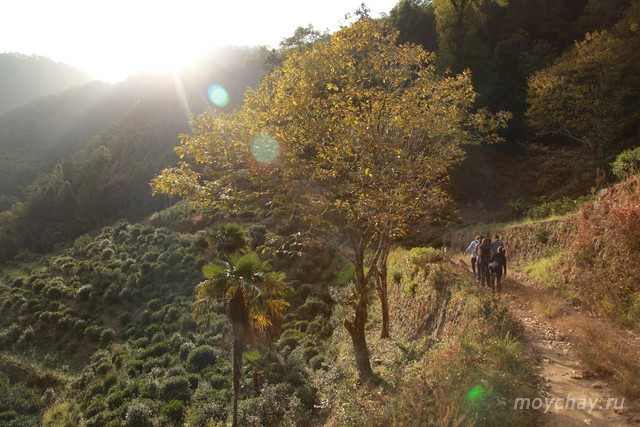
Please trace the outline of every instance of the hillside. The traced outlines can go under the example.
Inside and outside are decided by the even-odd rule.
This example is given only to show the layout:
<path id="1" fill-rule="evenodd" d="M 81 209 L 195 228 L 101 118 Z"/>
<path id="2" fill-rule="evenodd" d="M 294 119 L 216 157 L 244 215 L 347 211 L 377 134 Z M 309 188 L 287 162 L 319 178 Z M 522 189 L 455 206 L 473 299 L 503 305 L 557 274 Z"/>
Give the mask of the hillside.
<path id="1" fill-rule="evenodd" d="M 580 297 L 581 287 L 570 265 L 555 255 L 574 250 L 580 230 L 576 217 L 638 209 L 637 176 L 610 189 L 573 216 L 523 224 L 475 226 L 485 231 L 502 233 L 512 261 L 504 295 L 489 294 L 476 286 L 466 268 L 448 259 L 447 252 L 429 248 L 395 249 L 389 259 L 389 302 L 391 309 L 391 339 L 380 339 L 380 305 L 373 304 L 368 332 L 377 380 L 370 386 L 353 390 L 355 375 L 348 335 L 341 324 L 347 310 L 349 270 L 322 247 L 309 247 L 301 259 L 279 256 L 270 260 L 294 285 L 290 310 L 269 352 L 253 350 L 247 355 L 240 410 L 242 423 L 260 425 L 293 422 L 308 425 L 373 425 L 384 419 L 385 425 L 419 425 L 440 420 L 486 425 L 507 424 L 535 425 L 541 413 L 512 410 L 515 397 L 536 399 L 549 383 L 535 379 L 541 352 L 533 347 L 532 333 L 569 334 L 556 342 L 573 342 L 582 361 L 573 370 L 596 373 L 590 382 L 604 381 L 632 402 L 640 389 L 632 380 L 635 362 L 614 349 L 628 348 L 622 340 L 609 347 L 596 347 L 590 337 L 595 323 L 575 334 L 563 332 L 563 307 L 550 296 L 537 300 L 529 289 L 531 279 L 561 299 L 573 294 L 569 307 L 579 305 L 587 312 L 612 306 Z M 161 228 L 123 222 L 77 240 L 73 246 L 59 253 L 3 266 L 0 290 L 2 384 L 14 391 L 5 396 L 3 420 L 16 424 L 42 416 L 52 424 L 62 419 L 90 425 L 155 421 L 165 425 L 182 419 L 190 425 L 229 418 L 229 330 L 220 304 L 208 319 L 192 319 L 194 285 L 203 279 L 198 272 L 217 243 L 203 232 L 180 234 Z M 638 313 L 637 308 L 620 306 L 615 313 L 599 312 L 615 322 L 629 322 L 629 313 Z M 522 316 L 523 304 L 543 319 L 532 331 Z M 462 247 L 469 229 L 452 234 L 452 247 Z M 610 246 L 597 253 L 604 260 L 617 254 Z M 612 280 L 606 293 L 615 298 L 617 283 Z M 544 263 L 545 277 L 536 275 Z M 557 326 L 540 327 L 551 320 Z M 618 221 L 618 231 L 626 226 Z"/>
<path id="2" fill-rule="evenodd" d="M 577 212 L 563 216 L 521 223 L 480 225 L 456 231 L 449 236 L 451 244 L 456 249 L 466 248 L 470 236 L 479 232 L 489 236 L 498 233 L 505 242 L 510 266 L 507 290 L 511 299 L 511 311 L 526 324 L 527 336 L 539 356 L 543 390 L 549 398 L 566 399 L 568 392 L 573 396 L 588 396 L 595 401 L 617 396 L 618 411 L 602 410 L 592 414 L 569 410 L 559 411 L 559 420 L 545 414 L 546 422 L 552 425 L 581 425 L 584 419 L 604 425 L 630 425 L 639 421 L 637 400 L 640 395 L 640 385 L 637 374 L 640 364 L 639 355 L 640 308 L 638 304 L 640 271 L 634 261 L 639 254 L 637 239 L 637 223 L 640 216 L 640 178 L 636 175 L 604 190 L 591 200 L 582 204 Z M 623 397 L 627 405 L 620 405 Z"/>
<path id="3" fill-rule="evenodd" d="M 74 155 L 86 148 L 104 144 L 111 149 L 111 144 L 126 144 L 148 153 L 151 157 L 143 167 L 154 169 L 166 164 L 179 134 L 188 131 L 190 115 L 217 108 L 207 97 L 207 89 L 215 83 L 224 85 L 229 95 L 229 104 L 218 109 L 228 111 L 240 105 L 245 89 L 258 83 L 263 72 L 262 65 L 266 52 L 252 49 L 230 48 L 211 53 L 218 61 L 205 60 L 184 74 L 178 82 L 168 75 L 132 77 L 115 85 L 98 82 L 76 87 L 47 96 L 0 116 L 0 148 L 4 154 L 0 162 L 0 175 L 5 177 L 0 184 L 0 195 L 17 195 L 17 187 L 29 185 L 38 175 L 50 172 L 57 163 L 71 162 Z M 121 140 L 126 137 L 133 139 L 127 142 Z M 163 162 L 154 166 L 154 161 Z"/>
<path id="4" fill-rule="evenodd" d="M 301 27 L 278 48 L 222 48 L 194 68 L 174 75 L 139 75 L 117 84 L 94 82 L 59 89 L 0 114 L 0 426 L 234 426 L 629 425 L 640 423 L 640 266 L 640 124 L 640 0 L 400 1 L 388 16 L 372 19 L 363 5 L 352 22 L 332 35 Z M 504 239 L 509 268 L 500 292 L 477 286 L 463 252 L 476 233 Z M 613 408 L 550 408 L 570 396 L 586 400 L 615 398 Z"/>
<path id="5" fill-rule="evenodd" d="M 179 234 L 136 224 L 123 223 L 102 230 L 96 237 L 84 236 L 62 253 L 3 269 L 0 296 L 3 322 L 0 326 L 2 381 L 17 392 L 5 396 L 1 419 L 13 425 L 40 417 L 51 423 L 65 420 L 88 425 L 140 425 L 146 422 L 174 423 L 181 419 L 192 425 L 229 418 L 229 363 L 228 330 L 219 306 L 207 321 L 204 330 L 191 318 L 193 286 L 201 279 L 197 273 L 207 246 L 203 233 Z M 529 423 L 536 415 L 527 411 L 517 414 L 501 409 L 501 401 L 534 392 L 526 349 L 516 340 L 520 329 L 506 313 L 501 301 L 479 291 L 460 268 L 450 265 L 436 250 L 395 251 L 393 258 L 394 281 L 390 298 L 393 312 L 393 340 L 375 341 L 372 347 L 380 384 L 352 395 L 353 371 L 345 331 L 340 325 L 345 309 L 338 303 L 349 290 L 338 286 L 325 288 L 308 281 L 315 258 L 304 257 L 295 263 L 277 261 L 298 284 L 290 298 L 292 305 L 281 332 L 268 354 L 253 350 L 247 357 L 240 411 L 242 424 L 271 425 L 290 422 L 307 425 L 358 423 L 371 424 L 373 419 L 404 420 L 475 419 L 479 425 L 518 420 Z M 473 390 L 482 390 L 469 402 L 465 395 Z M 473 346 L 460 353 L 461 342 Z M 458 378 L 456 384 L 446 380 L 451 374 Z M 430 402 L 428 406 L 414 406 L 413 402 Z M 378 328 L 372 323 L 372 340 Z M 385 409 L 376 402 L 385 398 Z M 411 393 L 411 401 L 400 398 Z"/>
<path id="6" fill-rule="evenodd" d="M 35 56 L 27 56 L 16 53 L 0 53 L 0 60 L 0 111 L 0 115 L 18 107 L 22 106 L 36 99 L 46 95 L 63 91 L 73 86 L 80 86 L 92 81 L 91 77 L 83 72 L 67 65 L 55 62 L 47 58 Z"/>

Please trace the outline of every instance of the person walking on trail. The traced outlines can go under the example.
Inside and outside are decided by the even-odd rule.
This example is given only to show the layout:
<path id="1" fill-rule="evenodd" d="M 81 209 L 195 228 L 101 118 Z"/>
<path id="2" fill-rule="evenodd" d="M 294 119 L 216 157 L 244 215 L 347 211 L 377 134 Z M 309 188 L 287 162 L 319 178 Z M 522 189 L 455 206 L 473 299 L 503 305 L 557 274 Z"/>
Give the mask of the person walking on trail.
<path id="1" fill-rule="evenodd" d="M 498 234 L 497 235 L 496 233 L 495 238 L 491 243 L 491 247 L 493 254 L 496 254 L 498 252 L 498 248 L 502 246 L 503 247 L 504 247 L 504 243 L 500 238 Z"/>
<path id="2" fill-rule="evenodd" d="M 480 237 L 481 236 L 477 235 L 474 240 L 470 243 L 468 247 L 465 251 L 464 253 L 466 254 L 470 253 L 471 257 L 471 265 L 474 278 L 478 279 L 477 278 L 477 269 L 476 271 L 477 255 L 476 248 L 477 246 L 480 242 Z"/>
<path id="3" fill-rule="evenodd" d="M 501 292 L 502 289 L 501 284 L 501 280 L 504 272 L 505 277 L 507 272 L 507 267 L 506 252 L 503 246 L 499 246 L 496 252 L 492 256 L 491 261 L 488 266 L 491 285 L 493 291 Z M 495 277 L 495 285 L 494 282 L 494 275 Z"/>
<path id="4" fill-rule="evenodd" d="M 479 282 L 481 286 L 485 286 L 490 287 L 490 279 L 488 270 L 488 266 L 491 261 L 492 254 L 491 247 L 491 242 L 489 238 L 484 238 L 481 242 L 476 248 L 478 256 L 478 264 Z"/>

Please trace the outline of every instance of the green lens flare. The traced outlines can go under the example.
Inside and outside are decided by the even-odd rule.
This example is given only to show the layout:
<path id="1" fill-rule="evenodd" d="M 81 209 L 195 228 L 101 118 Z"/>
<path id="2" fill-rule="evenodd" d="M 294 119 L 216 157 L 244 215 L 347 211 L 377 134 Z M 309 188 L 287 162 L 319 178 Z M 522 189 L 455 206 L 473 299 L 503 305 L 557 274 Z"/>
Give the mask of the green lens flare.
<path id="1" fill-rule="evenodd" d="M 276 159 L 280 152 L 280 147 L 278 141 L 273 137 L 267 134 L 260 134 L 255 136 L 250 143 L 250 152 L 259 163 L 269 163 Z"/>
<path id="2" fill-rule="evenodd" d="M 485 391 L 484 387 L 480 385 L 477 385 L 470 390 L 466 398 L 470 401 L 475 401 L 481 398 Z"/>

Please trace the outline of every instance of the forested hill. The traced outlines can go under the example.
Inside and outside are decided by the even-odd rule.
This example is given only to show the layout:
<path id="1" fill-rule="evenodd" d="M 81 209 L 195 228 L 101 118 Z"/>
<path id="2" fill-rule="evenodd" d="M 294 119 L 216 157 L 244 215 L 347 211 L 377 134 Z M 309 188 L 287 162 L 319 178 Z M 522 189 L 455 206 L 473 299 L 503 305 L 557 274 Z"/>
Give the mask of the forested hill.
<path id="1" fill-rule="evenodd" d="M 0 58 L 0 114 L 23 105 L 44 95 L 61 91 L 73 86 L 81 85 L 89 82 L 93 79 L 86 73 L 64 64 L 55 62 L 47 58 L 35 56 L 28 56 L 17 53 L 1 53 Z"/>
<path id="2" fill-rule="evenodd" d="M 268 52 L 262 48 L 227 48 L 214 53 L 211 59 L 184 73 L 179 80 L 164 75 L 132 77 L 116 85 L 94 82 L 42 97 L 26 105 L 0 115 L 0 212 L 0 258 L 10 256 L 23 249 L 41 252 L 93 228 L 124 218 L 139 220 L 164 207 L 162 198 L 152 199 L 148 181 L 163 168 L 176 160 L 173 148 L 178 142 L 179 134 L 189 132 L 189 118 L 206 110 L 230 111 L 240 105 L 246 88 L 257 84 L 264 71 L 262 67 Z M 207 96 L 208 88 L 215 84 L 226 89 L 228 104 L 216 106 Z"/>

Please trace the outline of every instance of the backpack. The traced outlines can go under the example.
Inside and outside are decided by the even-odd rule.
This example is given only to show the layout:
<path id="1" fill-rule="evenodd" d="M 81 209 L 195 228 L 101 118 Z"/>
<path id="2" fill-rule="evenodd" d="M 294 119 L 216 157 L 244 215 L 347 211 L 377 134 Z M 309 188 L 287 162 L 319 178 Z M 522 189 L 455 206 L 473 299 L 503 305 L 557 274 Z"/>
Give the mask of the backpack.
<path id="1" fill-rule="evenodd" d="M 486 258 L 484 259 L 491 257 L 491 245 L 489 244 L 485 245 L 481 245 L 479 246 L 482 251 L 482 258 Z M 480 254 L 480 250 L 478 253 Z"/>

